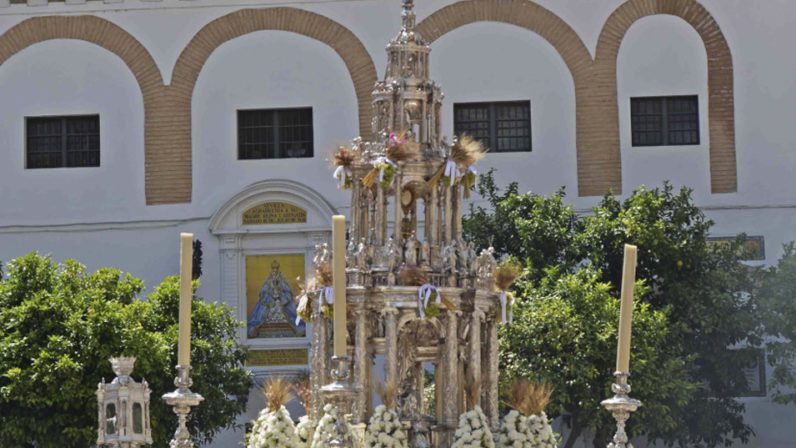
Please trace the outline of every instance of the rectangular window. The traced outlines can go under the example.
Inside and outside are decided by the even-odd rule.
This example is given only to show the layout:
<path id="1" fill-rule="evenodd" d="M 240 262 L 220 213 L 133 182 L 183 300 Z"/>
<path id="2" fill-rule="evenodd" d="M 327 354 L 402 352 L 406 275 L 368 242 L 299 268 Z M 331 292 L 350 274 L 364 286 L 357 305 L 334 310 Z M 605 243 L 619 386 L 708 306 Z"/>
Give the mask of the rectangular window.
<path id="1" fill-rule="evenodd" d="M 531 118 L 530 101 L 514 101 L 510 102 L 464 103 L 454 104 L 454 131 L 456 135 L 468 134 L 481 141 L 492 152 L 510 152 L 531 151 Z"/>
<path id="2" fill-rule="evenodd" d="M 244 110 L 238 110 L 238 156 L 239 160 L 313 157 L 313 119 L 312 108 L 274 109 Z"/>
<path id="3" fill-rule="evenodd" d="M 100 167 L 100 128 L 98 115 L 88 115 L 86 116 L 40 117 L 27 117 L 25 121 L 26 125 L 26 167 L 30 169 L 43 168 L 82 167 Z"/>
<path id="4" fill-rule="evenodd" d="M 631 98 L 631 112 L 632 146 L 655 146 L 696 145 L 700 144 L 698 109 L 698 99 L 697 95 L 687 96 L 649 97 Z"/>

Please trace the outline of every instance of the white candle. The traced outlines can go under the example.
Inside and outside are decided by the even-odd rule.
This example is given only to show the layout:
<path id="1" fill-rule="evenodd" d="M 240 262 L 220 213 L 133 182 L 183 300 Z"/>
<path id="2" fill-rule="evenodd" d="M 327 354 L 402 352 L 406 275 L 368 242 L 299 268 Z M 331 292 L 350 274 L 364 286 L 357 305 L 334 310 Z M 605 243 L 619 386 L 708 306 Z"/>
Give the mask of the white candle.
<path id="1" fill-rule="evenodd" d="M 629 373 L 629 365 L 632 325 L 633 303 L 633 298 L 637 257 L 637 246 L 626 244 L 624 250 L 624 259 L 621 292 L 621 298 L 617 356 L 616 371 Z"/>
<path id="2" fill-rule="evenodd" d="M 332 260 L 334 299 L 334 356 L 341 357 L 346 356 L 346 351 L 347 343 L 346 336 L 347 332 L 346 315 L 347 310 L 346 297 L 346 276 L 345 272 L 346 266 L 345 223 L 345 217 L 341 215 L 335 215 L 333 218 L 333 230 L 332 234 L 333 240 L 332 250 L 333 250 Z"/>
<path id="3" fill-rule="evenodd" d="M 187 233 L 181 233 L 180 238 L 181 242 L 180 255 L 180 288 L 179 321 L 178 358 L 178 364 L 182 366 L 190 366 L 191 329 L 191 312 L 192 290 L 192 268 L 193 246 L 193 234 Z"/>

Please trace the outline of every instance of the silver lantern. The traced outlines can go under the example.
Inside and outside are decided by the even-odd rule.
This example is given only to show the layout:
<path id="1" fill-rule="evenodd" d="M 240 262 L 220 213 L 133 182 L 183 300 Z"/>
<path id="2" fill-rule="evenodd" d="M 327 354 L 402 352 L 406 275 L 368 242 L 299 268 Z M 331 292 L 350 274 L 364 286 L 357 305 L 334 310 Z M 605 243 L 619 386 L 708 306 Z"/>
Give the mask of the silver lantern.
<path id="1" fill-rule="evenodd" d="M 135 357 L 119 357 L 109 359 L 116 377 L 111 383 L 107 384 L 103 380 L 98 386 L 97 395 L 99 419 L 97 445 L 118 448 L 134 448 L 146 445 L 152 444 L 152 439 L 150 421 L 150 390 L 145 380 L 139 383 L 130 378 L 135 362 Z"/>

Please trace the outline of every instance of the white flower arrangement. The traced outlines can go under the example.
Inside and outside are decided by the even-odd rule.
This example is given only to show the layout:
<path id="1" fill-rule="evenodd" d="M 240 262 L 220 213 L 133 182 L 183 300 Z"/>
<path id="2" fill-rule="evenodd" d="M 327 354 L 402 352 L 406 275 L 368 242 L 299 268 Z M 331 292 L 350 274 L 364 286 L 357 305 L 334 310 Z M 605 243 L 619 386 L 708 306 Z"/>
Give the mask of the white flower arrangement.
<path id="1" fill-rule="evenodd" d="M 275 411 L 270 412 L 266 409 L 260 412 L 259 416 L 255 421 L 251 432 L 249 436 L 247 448 L 266 448 L 270 447 L 291 448 L 300 448 L 301 446 L 299 439 L 296 434 L 296 428 L 288 412 L 284 406 L 280 406 L 280 408 Z"/>
<path id="2" fill-rule="evenodd" d="M 486 417 L 480 407 L 476 406 L 474 409 L 463 414 L 459 418 L 458 428 L 455 433 L 455 441 L 451 448 L 495 448 L 495 443 Z"/>
<path id="3" fill-rule="evenodd" d="M 558 436 L 553 431 L 546 414 L 543 412 L 539 415 L 524 416 L 515 410 L 511 410 L 504 418 L 499 432 L 497 436 L 497 448 L 556 448 L 558 444 Z"/>
<path id="4" fill-rule="evenodd" d="M 296 426 L 296 434 L 300 442 L 300 446 L 303 448 L 309 447 L 312 437 L 312 422 L 308 415 L 300 417 L 298 424 Z"/>
<path id="5" fill-rule="evenodd" d="M 339 416 L 337 408 L 334 407 L 330 404 L 326 404 L 323 409 L 323 417 L 319 420 L 312 439 L 311 448 L 326 448 L 328 447 L 336 432 L 336 425 L 339 420 L 342 420 L 348 427 L 348 431 L 352 438 L 354 437 L 354 432 L 350 425 L 343 419 Z"/>
<path id="6" fill-rule="evenodd" d="M 408 443 L 407 436 L 404 430 L 397 414 L 394 410 L 388 408 L 384 405 L 380 405 L 374 411 L 374 413 L 370 420 L 366 436 L 366 448 L 408 448 Z"/>

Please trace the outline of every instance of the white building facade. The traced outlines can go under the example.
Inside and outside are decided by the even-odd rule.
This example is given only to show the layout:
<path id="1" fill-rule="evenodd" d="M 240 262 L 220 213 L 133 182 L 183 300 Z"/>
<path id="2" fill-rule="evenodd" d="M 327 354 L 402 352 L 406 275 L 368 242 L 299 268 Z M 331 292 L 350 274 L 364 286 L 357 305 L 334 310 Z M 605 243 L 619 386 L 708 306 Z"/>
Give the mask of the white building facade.
<path id="1" fill-rule="evenodd" d="M 387 64 L 384 46 L 400 26 L 400 0 L 26 0 L 0 0 L 0 260 L 6 261 L 35 250 L 60 260 L 73 257 L 93 268 L 115 266 L 144 279 L 150 287 L 178 271 L 178 232 L 190 231 L 203 243 L 204 271 L 200 295 L 235 305 L 244 321 L 251 310 L 252 282 L 262 282 L 276 260 L 284 274 L 309 272 L 314 245 L 328 238 L 332 213 L 347 213 L 350 196 L 336 187 L 328 159 L 335 148 L 371 131 L 371 90 Z M 445 92 L 443 132 L 451 137 L 456 129 L 481 130 L 495 147 L 478 169 L 496 168 L 500 182 L 518 181 L 521 190 L 549 194 L 563 186 L 577 209 L 587 211 L 609 190 L 624 197 L 639 185 L 659 186 L 666 180 L 693 188 L 696 201 L 716 223 L 715 238 L 747 233 L 761 243 L 758 263 L 776 263 L 783 244 L 796 239 L 796 135 L 789 128 L 796 114 L 795 3 L 785 0 L 597 0 L 417 0 L 418 30 L 432 43 L 431 74 Z M 757 435 L 750 447 L 796 447 L 795 411 L 763 396 L 743 398 Z M 309 340 L 305 333 L 261 335 L 246 328 L 240 336 L 264 356 L 252 365 L 257 373 L 298 369 Z M 238 435 L 222 435 L 217 446 L 231 446 Z M 248 419 L 261 404 L 253 399 Z"/>

